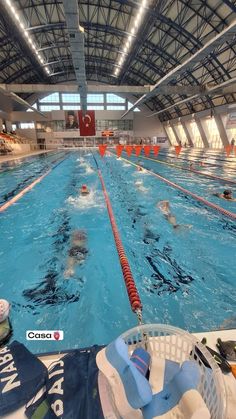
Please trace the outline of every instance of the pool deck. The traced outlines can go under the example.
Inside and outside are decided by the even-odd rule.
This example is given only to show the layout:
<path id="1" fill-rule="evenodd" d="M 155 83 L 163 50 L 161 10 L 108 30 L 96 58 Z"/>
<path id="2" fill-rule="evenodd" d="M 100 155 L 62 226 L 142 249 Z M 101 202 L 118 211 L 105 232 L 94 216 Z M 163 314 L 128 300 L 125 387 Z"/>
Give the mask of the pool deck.
<path id="1" fill-rule="evenodd" d="M 236 405 L 236 380 L 231 373 L 229 374 L 224 374 L 223 376 L 225 384 L 227 399 L 227 416 L 223 419 L 235 419 Z M 200 340 L 204 337 L 208 338 L 207 339 L 207 345 L 213 349 L 217 351 L 217 349 L 215 345 L 218 337 L 220 337 L 223 341 L 230 340 L 236 340 L 236 329 L 231 329 L 229 330 L 224 330 L 209 332 L 194 333 L 194 336 Z M 44 362 L 47 367 L 53 362 L 61 358 L 64 354 L 48 354 L 39 358 Z M 2 416 L 2 418 L 9 419 L 26 419 L 24 412 L 24 406 L 16 411 L 8 415 Z M 38 392 L 36 399 L 43 393 Z"/>
<path id="2" fill-rule="evenodd" d="M 13 153 L 6 155 L 1 155 L 0 158 L 0 164 L 6 162 L 19 159 L 19 160 L 25 158 L 32 156 L 36 156 L 42 154 L 49 153 L 54 151 L 56 150 L 36 150 L 38 151 L 33 151 L 22 153 L 13 154 Z"/>

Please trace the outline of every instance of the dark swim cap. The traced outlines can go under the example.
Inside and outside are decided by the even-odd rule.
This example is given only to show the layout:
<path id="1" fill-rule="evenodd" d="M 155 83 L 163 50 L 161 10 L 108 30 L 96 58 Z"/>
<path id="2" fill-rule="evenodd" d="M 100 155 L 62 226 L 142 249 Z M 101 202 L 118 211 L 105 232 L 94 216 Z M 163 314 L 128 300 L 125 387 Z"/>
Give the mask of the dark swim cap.
<path id="1" fill-rule="evenodd" d="M 229 195 L 232 194 L 232 191 L 230 190 L 226 190 L 222 193 L 225 195 Z"/>

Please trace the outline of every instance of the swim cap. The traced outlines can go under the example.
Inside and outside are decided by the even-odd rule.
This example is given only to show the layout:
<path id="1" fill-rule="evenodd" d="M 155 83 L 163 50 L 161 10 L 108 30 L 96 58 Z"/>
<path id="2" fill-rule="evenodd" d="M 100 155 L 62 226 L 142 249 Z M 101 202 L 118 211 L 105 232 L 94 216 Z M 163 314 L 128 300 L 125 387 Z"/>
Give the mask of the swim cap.
<path id="1" fill-rule="evenodd" d="M 82 185 L 82 189 L 85 190 L 87 189 L 87 186 L 86 185 Z"/>
<path id="2" fill-rule="evenodd" d="M 226 190 L 222 193 L 225 195 L 233 194 L 232 193 L 232 191 L 230 190 Z"/>
<path id="3" fill-rule="evenodd" d="M 0 323 L 4 321 L 8 316 L 9 315 L 10 305 L 8 301 L 4 299 L 0 299 Z"/>

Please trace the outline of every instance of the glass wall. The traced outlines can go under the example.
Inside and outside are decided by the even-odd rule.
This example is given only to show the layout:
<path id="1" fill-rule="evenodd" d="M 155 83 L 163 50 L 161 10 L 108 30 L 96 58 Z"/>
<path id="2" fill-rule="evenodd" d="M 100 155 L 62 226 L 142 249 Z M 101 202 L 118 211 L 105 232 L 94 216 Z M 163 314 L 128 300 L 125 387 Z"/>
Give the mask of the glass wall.
<path id="1" fill-rule="evenodd" d="M 194 147 L 199 148 L 204 148 L 204 144 L 201 137 L 197 124 L 195 121 L 191 121 L 190 124 L 190 125 L 192 132 L 192 139 L 194 146 Z"/>
<path id="2" fill-rule="evenodd" d="M 222 148 L 222 143 L 218 129 L 216 122 L 214 117 L 210 117 L 205 120 L 207 128 L 208 133 L 207 137 L 210 149 L 211 148 Z"/>
<path id="3" fill-rule="evenodd" d="M 178 143 L 175 137 L 175 135 L 171 127 L 172 126 L 166 126 L 166 130 L 171 144 L 173 146 L 178 145 Z"/>
<path id="4" fill-rule="evenodd" d="M 96 130 L 99 131 L 103 131 L 108 129 L 113 130 L 128 131 L 132 131 L 133 129 L 133 120 L 130 120 L 126 119 L 124 120 L 97 120 L 96 123 Z M 60 131 L 64 131 L 65 129 L 65 120 L 57 120 L 53 121 L 47 121 L 37 122 L 36 127 L 37 131 L 41 132 Z"/>
<path id="5" fill-rule="evenodd" d="M 181 139 L 181 142 L 183 146 L 188 144 L 187 136 L 186 135 L 183 127 L 181 123 L 179 123 L 176 127 L 176 128 L 178 131 L 179 138 Z"/>
<path id="6" fill-rule="evenodd" d="M 55 110 L 81 110 L 80 94 L 74 93 L 60 93 L 56 92 L 49 95 L 39 100 L 33 105 L 37 110 L 45 112 Z M 98 94 L 87 94 L 87 100 L 88 110 L 114 110 L 125 111 L 131 108 L 134 105 L 125 98 L 121 97 L 112 93 L 100 93 Z M 135 108 L 133 112 L 140 111 L 138 108 Z M 30 111 L 30 109 L 27 110 Z"/>
<path id="7" fill-rule="evenodd" d="M 35 123 L 33 122 L 27 122 L 25 123 L 20 123 L 20 129 L 31 129 L 35 128 Z"/>

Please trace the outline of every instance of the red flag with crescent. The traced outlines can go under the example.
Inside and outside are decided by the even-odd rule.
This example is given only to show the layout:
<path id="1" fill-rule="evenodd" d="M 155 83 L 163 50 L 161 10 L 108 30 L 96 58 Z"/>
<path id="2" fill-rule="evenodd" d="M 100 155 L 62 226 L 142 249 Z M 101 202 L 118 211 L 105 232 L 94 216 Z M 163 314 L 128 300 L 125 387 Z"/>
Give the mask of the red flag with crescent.
<path id="1" fill-rule="evenodd" d="M 86 112 L 80 111 L 78 111 L 79 119 L 80 136 L 92 136 L 96 135 L 95 122 L 95 111 L 91 110 L 87 110 Z"/>

